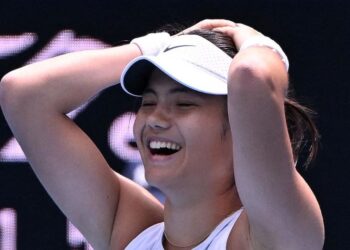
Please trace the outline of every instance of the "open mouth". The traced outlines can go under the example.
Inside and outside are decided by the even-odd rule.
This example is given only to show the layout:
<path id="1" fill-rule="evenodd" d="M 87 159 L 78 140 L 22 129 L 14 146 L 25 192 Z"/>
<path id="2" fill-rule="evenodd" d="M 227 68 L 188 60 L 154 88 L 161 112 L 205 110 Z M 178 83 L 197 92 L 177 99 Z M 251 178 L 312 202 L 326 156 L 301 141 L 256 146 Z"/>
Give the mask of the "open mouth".
<path id="1" fill-rule="evenodd" d="M 152 155 L 171 155 L 178 152 L 181 148 L 181 146 L 175 143 L 171 142 L 154 141 L 150 141 L 149 145 L 149 149 Z"/>

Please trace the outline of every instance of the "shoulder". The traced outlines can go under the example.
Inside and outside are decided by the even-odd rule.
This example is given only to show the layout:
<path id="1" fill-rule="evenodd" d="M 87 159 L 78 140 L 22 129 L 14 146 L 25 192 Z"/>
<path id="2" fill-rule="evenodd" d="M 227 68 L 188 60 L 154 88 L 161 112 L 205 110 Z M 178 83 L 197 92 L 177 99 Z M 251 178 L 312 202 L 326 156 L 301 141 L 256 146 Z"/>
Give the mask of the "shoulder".
<path id="1" fill-rule="evenodd" d="M 127 245 L 141 233 L 148 230 L 151 228 L 157 228 L 156 225 L 163 221 L 163 205 L 146 190 L 130 180 L 122 176 L 118 175 L 120 182 L 120 198 L 117 210 L 115 215 L 112 235 L 111 240 L 112 249 L 123 249 Z"/>
<path id="2" fill-rule="evenodd" d="M 230 232 L 227 242 L 227 249 L 240 249 L 244 250 L 247 249 L 251 249 L 250 236 L 249 223 L 246 211 L 244 209 L 238 218 Z"/>

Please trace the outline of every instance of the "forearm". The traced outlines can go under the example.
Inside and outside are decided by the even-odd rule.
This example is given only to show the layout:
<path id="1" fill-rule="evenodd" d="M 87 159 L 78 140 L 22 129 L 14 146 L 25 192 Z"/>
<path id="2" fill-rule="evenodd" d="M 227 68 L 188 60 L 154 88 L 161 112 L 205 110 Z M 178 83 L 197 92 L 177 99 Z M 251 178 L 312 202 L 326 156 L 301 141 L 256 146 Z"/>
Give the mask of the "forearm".
<path id="1" fill-rule="evenodd" d="M 122 46 L 100 50 L 78 52 L 64 55 L 17 69 L 5 75 L 1 82 L 0 89 L 1 102 L 3 107 L 9 105 L 15 107 L 17 102 L 21 102 L 27 105 L 34 105 L 34 109 L 42 107 L 48 108 L 56 112 L 66 113 L 83 103 L 103 89 L 119 82 L 120 75 L 123 69 L 128 62 L 141 54 L 136 45 L 126 45 Z"/>

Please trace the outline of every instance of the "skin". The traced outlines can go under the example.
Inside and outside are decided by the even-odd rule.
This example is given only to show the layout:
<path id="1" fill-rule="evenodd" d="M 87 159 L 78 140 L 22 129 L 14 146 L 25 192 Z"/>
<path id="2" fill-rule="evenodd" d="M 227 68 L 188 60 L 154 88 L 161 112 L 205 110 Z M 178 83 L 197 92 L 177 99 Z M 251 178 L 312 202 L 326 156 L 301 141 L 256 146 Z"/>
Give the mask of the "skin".
<path id="1" fill-rule="evenodd" d="M 286 125 L 283 104 L 284 94 L 288 86 L 288 76 L 280 57 L 269 48 L 261 47 L 252 47 L 239 52 L 232 61 L 228 75 L 228 96 L 227 105 L 230 129 L 223 138 L 222 133 L 222 98 L 198 96 L 192 92 L 184 93 L 172 93 L 175 83 L 157 72 L 153 73 L 149 86 L 150 93 L 145 93 L 143 101 L 157 101 L 155 106 L 142 106 L 135 125 L 135 134 L 146 168 L 147 179 L 166 193 L 167 199 L 164 207 L 142 188 L 112 171 L 95 145 L 65 114 L 113 83 L 119 81 L 122 70 L 129 61 L 141 54 L 136 45 L 125 45 L 108 49 L 73 53 L 21 68 L 11 72 L 2 79 L 0 86 L 0 104 L 8 124 L 19 142 L 36 174 L 50 195 L 71 221 L 79 228 L 95 249 L 122 249 L 143 230 L 151 225 L 164 220 L 169 237 L 178 244 L 194 243 L 208 232 L 230 212 L 238 209 L 242 204 L 245 209 L 230 234 L 227 249 L 321 249 L 324 241 L 324 230 L 322 216 L 317 202 L 310 188 L 294 168 L 292 152 Z M 261 34 L 248 26 L 225 20 L 205 20 L 188 29 L 200 28 L 216 30 L 230 36 L 238 49 L 246 39 Z M 146 140 L 153 137 L 173 140 L 181 145 L 182 149 L 172 157 L 166 159 L 152 158 L 148 153 Z M 178 99 L 188 95 L 197 102 L 195 106 L 177 106 Z M 198 120 L 207 126 L 199 127 Z M 166 249 L 177 249 L 167 245 Z"/>
<path id="2" fill-rule="evenodd" d="M 231 136 L 229 131 L 222 136 L 224 114 L 222 110 L 226 104 L 223 97 L 206 95 L 192 91 L 180 85 L 173 80 L 156 70 L 152 76 L 143 96 L 143 101 L 135 122 L 134 129 L 135 136 L 145 167 L 146 177 L 149 182 L 164 192 L 167 198 L 165 204 L 165 219 L 166 231 L 169 238 L 181 245 L 191 245 L 194 239 L 198 242 L 206 235 L 220 222 L 222 218 L 241 207 L 237 193 L 234 186 Z M 168 156 L 152 155 L 150 151 L 148 142 L 150 139 L 156 141 L 175 142 L 182 147 L 177 153 Z M 194 219 L 197 224 L 192 224 Z"/>
<path id="3" fill-rule="evenodd" d="M 221 137 L 223 116 L 222 107 L 225 105 L 224 100 L 221 96 L 213 96 L 201 94 L 186 88 L 167 77 L 158 71 L 155 71 L 152 75 L 144 94 L 142 104 L 137 116 L 134 127 L 134 133 L 145 167 L 147 180 L 152 184 L 171 194 L 173 190 L 172 186 L 192 185 L 194 177 L 201 170 L 206 170 L 215 163 L 220 166 L 227 165 L 230 171 L 224 171 L 223 176 L 233 182 L 232 156 L 232 143 L 230 135 L 226 134 L 224 138 Z M 154 140 L 175 142 L 181 146 L 181 150 L 177 153 L 170 156 L 156 156 L 152 157 L 147 142 L 150 137 Z M 179 172 L 166 178 L 164 182 L 162 181 L 167 175 L 167 173 L 152 173 L 153 170 L 158 171 L 162 171 L 162 166 L 177 168 Z M 191 166 L 191 170 L 195 173 L 187 172 L 182 166 Z M 220 159 L 227 157 L 230 161 Z M 200 140 L 204 145 L 199 145 Z M 188 175 L 188 180 L 183 178 Z M 198 126 L 198 124 L 203 124 L 203 126 Z"/>

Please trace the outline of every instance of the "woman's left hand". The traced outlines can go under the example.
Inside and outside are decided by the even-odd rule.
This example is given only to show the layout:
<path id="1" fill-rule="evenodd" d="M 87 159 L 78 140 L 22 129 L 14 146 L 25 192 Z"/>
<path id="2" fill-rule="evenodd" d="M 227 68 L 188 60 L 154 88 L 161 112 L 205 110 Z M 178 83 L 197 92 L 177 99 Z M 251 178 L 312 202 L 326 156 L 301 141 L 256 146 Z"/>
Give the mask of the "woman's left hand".
<path id="1" fill-rule="evenodd" d="M 204 29 L 211 30 L 223 33 L 232 38 L 237 49 L 239 50 L 242 44 L 248 39 L 254 36 L 264 36 L 260 32 L 244 24 L 234 22 L 229 20 L 221 19 L 205 19 L 186 29 L 180 33 L 185 34 L 193 30 L 200 29 Z"/>
<path id="2" fill-rule="evenodd" d="M 234 23 L 234 25 L 228 25 L 214 28 L 211 30 L 216 31 L 222 33 L 232 38 L 237 49 L 240 50 L 241 47 L 243 43 L 251 37 L 262 36 L 264 35 L 251 27 L 244 24 L 238 23 Z"/>

